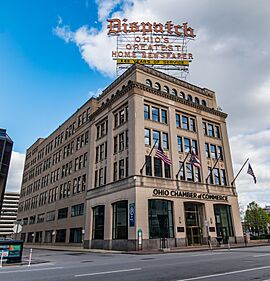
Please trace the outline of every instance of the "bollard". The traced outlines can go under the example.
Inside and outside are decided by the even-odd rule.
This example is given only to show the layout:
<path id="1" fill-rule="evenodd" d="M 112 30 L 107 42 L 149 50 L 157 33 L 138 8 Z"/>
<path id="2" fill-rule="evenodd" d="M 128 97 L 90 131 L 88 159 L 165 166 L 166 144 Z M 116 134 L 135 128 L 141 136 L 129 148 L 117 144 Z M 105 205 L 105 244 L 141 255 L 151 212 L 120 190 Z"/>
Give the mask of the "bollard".
<path id="1" fill-rule="evenodd" d="M 3 261 L 4 249 L 3 251 L 2 249 L 1 254 L 0 267 L 2 267 Z"/>
<path id="2" fill-rule="evenodd" d="M 32 254 L 32 249 L 31 247 L 29 257 L 29 261 L 28 266 L 32 265 L 31 264 Z"/>

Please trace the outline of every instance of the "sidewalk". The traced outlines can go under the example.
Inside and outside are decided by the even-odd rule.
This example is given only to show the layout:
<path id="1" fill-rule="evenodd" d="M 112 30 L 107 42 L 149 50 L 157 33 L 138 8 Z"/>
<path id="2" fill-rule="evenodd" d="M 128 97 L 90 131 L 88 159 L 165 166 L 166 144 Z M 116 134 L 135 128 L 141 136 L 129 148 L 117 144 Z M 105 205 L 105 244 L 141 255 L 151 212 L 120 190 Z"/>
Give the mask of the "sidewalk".
<path id="1" fill-rule="evenodd" d="M 270 246 L 269 240 L 253 240 L 248 243 L 229 244 L 229 247 L 227 244 L 219 246 L 213 245 L 211 250 L 208 245 L 194 246 L 183 247 L 159 249 L 153 249 L 149 250 L 149 249 L 137 251 L 120 251 L 114 250 L 92 249 L 85 249 L 81 247 L 63 246 L 38 245 L 28 245 L 24 246 L 24 249 L 31 249 L 29 248 L 36 249 L 46 250 L 59 251 L 65 251 L 90 253 L 113 254 L 132 254 L 141 255 L 152 254 L 171 253 L 190 252 L 203 251 L 216 250 L 225 249 L 242 248 L 260 246 Z"/>

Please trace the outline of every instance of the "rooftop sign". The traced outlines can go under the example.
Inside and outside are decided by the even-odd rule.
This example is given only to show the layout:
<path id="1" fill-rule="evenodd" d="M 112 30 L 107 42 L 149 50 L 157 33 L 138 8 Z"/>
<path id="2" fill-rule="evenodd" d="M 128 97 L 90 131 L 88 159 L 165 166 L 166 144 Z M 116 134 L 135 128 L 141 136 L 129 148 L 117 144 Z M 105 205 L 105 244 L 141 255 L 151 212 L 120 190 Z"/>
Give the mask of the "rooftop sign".
<path id="1" fill-rule="evenodd" d="M 138 63 L 152 66 L 159 69 L 174 70 L 179 70 L 182 72 L 188 72 L 188 67 L 193 58 L 192 53 L 187 52 L 187 43 L 196 37 L 194 29 L 189 26 L 188 23 L 176 24 L 169 20 L 165 23 L 155 22 L 129 22 L 125 19 L 112 18 L 114 19 L 108 19 L 107 32 L 108 36 L 115 36 L 117 39 L 117 49 L 112 51 L 112 58 L 116 61 L 118 69 L 126 69 L 130 64 Z"/>

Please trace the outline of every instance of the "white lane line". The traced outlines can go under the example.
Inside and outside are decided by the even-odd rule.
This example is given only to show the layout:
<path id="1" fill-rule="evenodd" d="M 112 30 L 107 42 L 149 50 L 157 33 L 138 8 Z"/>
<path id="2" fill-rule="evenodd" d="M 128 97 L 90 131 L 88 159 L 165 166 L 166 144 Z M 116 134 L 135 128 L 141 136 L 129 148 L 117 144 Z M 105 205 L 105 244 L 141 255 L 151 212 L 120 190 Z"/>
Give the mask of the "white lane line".
<path id="1" fill-rule="evenodd" d="M 114 273 L 126 272 L 131 271 L 138 271 L 143 269 L 139 268 L 134 268 L 132 269 L 117 270 L 113 271 L 102 272 L 90 273 L 84 274 L 74 275 L 74 277 L 90 276 L 97 275 L 107 274 Z"/>
<path id="2" fill-rule="evenodd" d="M 256 258 L 259 257 L 269 256 L 270 254 L 270 253 L 268 254 L 263 254 L 252 256 Z"/>
<path id="3" fill-rule="evenodd" d="M 53 267 L 49 268 L 40 268 L 30 269 L 26 270 L 28 269 L 23 270 L 7 271 L 2 271 L 2 269 L 0 270 L 0 274 L 13 273 L 24 272 L 35 271 L 39 271 L 50 270 L 63 269 L 63 267 Z"/>
<path id="4" fill-rule="evenodd" d="M 253 271 L 266 269 L 270 268 L 270 266 L 263 266 L 265 267 L 260 267 L 248 269 L 241 270 L 228 272 L 217 274 L 202 276 L 192 278 L 177 280 L 178 281 L 185 281 L 196 280 L 210 278 L 221 276 L 227 275 L 231 275 L 239 273 L 248 272 Z"/>
<path id="5" fill-rule="evenodd" d="M 202 254 L 196 254 L 190 255 L 191 257 L 204 256 L 209 256 L 223 254 L 221 253 L 212 252 L 210 253 L 204 254 L 206 253 Z"/>

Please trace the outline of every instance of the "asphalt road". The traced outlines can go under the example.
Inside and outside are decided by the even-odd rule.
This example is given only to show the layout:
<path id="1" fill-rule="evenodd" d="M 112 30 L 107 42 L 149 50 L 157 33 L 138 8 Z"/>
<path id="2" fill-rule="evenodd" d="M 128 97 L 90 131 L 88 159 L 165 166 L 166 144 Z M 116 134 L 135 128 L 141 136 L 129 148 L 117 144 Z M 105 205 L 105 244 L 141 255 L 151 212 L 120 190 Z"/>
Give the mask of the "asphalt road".
<path id="1" fill-rule="evenodd" d="M 107 254 L 85 253 L 61 251 L 33 250 L 33 258 L 34 264 L 30 266 L 7 266 L 0 268 L 0 281 L 39 281 L 37 280 L 64 281 L 72 280 L 81 281 L 86 281 L 91 280 L 96 281 L 104 281 L 108 280 L 113 281 L 145 281 L 149 280 L 162 281 L 205 280 L 217 281 L 230 280 L 270 280 L 270 246 L 255 247 L 234 249 L 229 250 L 225 249 L 211 251 L 180 253 L 169 253 L 149 255 Z M 27 256 L 28 252 L 23 253 Z"/>

